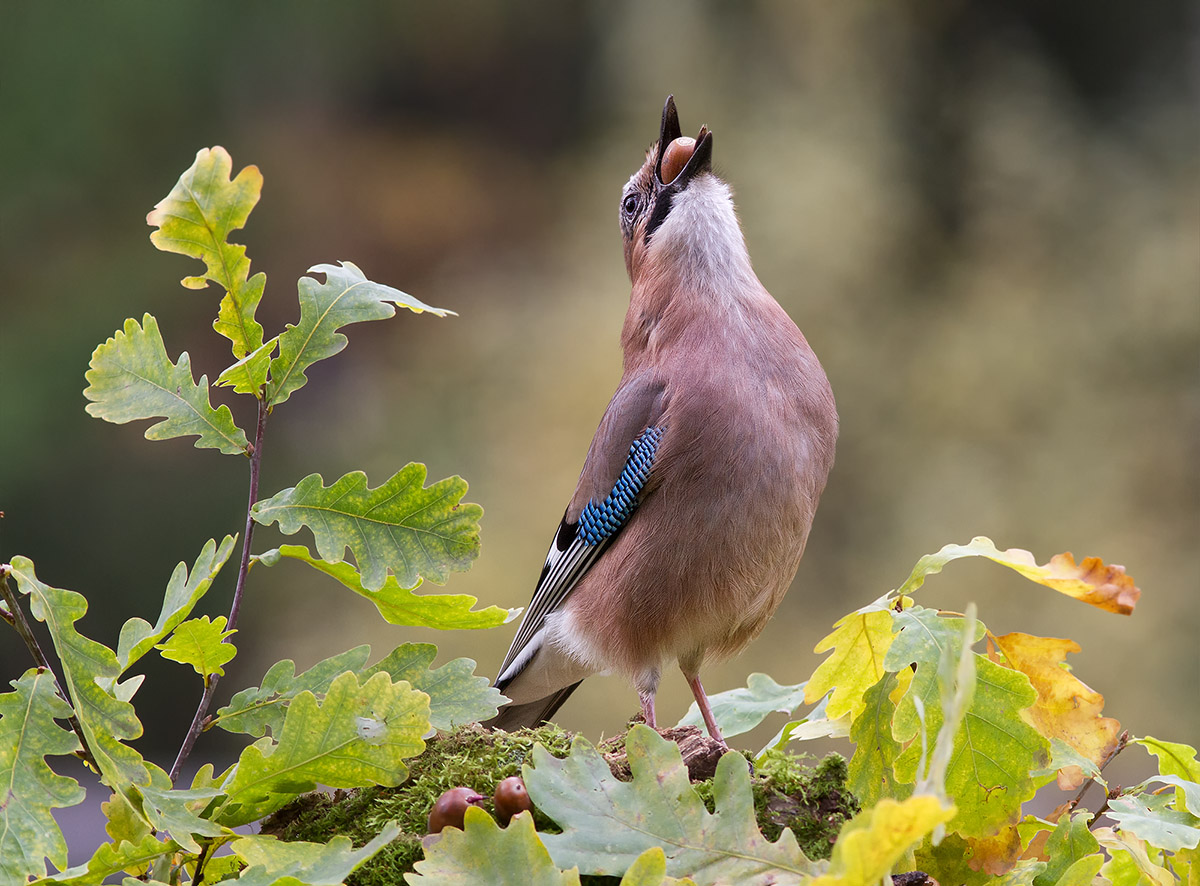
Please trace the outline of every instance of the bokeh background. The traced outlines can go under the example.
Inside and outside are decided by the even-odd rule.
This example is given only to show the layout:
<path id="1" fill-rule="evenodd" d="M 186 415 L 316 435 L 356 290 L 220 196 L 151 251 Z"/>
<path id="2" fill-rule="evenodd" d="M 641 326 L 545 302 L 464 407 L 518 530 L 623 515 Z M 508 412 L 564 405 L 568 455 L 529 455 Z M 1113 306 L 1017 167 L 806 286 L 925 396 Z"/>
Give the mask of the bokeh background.
<path id="1" fill-rule="evenodd" d="M 460 473 L 485 511 L 481 558 L 446 587 L 505 607 L 525 604 L 593 431 L 620 373 L 618 334 L 628 295 L 616 220 L 619 190 L 656 134 L 663 97 L 675 93 L 686 131 L 712 126 L 717 169 L 732 183 L 757 273 L 806 333 L 829 373 L 842 415 L 838 457 L 795 586 L 765 634 L 737 660 L 706 670 L 710 692 L 739 686 L 753 670 L 795 683 L 818 664 L 812 649 L 836 618 L 899 584 L 919 555 L 982 533 L 1045 558 L 1063 550 L 1125 564 L 1145 593 L 1132 619 L 1102 614 L 984 562 L 956 562 L 922 591 L 923 603 L 959 610 L 975 599 L 989 628 L 1077 638 L 1076 673 L 1108 697 L 1107 711 L 1139 733 L 1186 741 L 1200 737 L 1200 471 L 1200 40 L 1194 3 L 1156 2 L 632 2 L 600 3 L 5 4 L 0 11 L 0 306 L 0 557 L 32 556 L 43 579 L 89 595 L 85 632 L 113 645 L 126 617 L 152 617 L 174 563 L 193 560 L 204 540 L 241 529 L 248 463 L 87 418 L 81 394 L 89 353 L 129 316 L 157 315 L 172 357 L 187 349 L 197 372 L 215 377 L 229 360 L 226 342 L 209 329 L 220 293 L 179 288 L 194 262 L 153 250 L 142 218 L 204 146 L 219 144 L 266 175 L 263 199 L 240 238 L 269 285 L 259 316 L 271 335 L 297 316 L 295 279 L 314 263 L 343 259 L 460 317 L 409 316 L 350 328 L 348 350 L 308 372 L 311 382 L 270 419 L 261 487 L 267 496 L 316 470 L 331 480 L 359 468 L 377 485 L 411 459 L 428 463 L 431 478 Z M 444 634 L 387 627 L 370 606 L 295 563 L 254 572 L 221 701 L 284 656 L 304 666 L 363 641 L 380 655 L 407 639 L 438 642 L 445 660 L 466 654 L 492 675 L 514 630 Z M 191 670 L 152 661 L 139 700 L 147 728 L 142 751 L 169 766 L 201 689 Z M 558 718 L 593 737 L 616 732 L 637 707 L 633 691 L 614 678 L 588 680 Z M 690 700 L 682 678 L 666 676 L 659 715 L 673 723 Z M 200 611 L 226 612 L 235 570 L 228 568 Z M 13 634 L 0 641 L 4 679 L 27 667 Z M 195 758 L 230 757 L 236 748 L 206 734 Z M 250 428 L 250 404 L 217 393 Z M 272 529 L 258 529 L 257 551 L 284 540 Z"/>

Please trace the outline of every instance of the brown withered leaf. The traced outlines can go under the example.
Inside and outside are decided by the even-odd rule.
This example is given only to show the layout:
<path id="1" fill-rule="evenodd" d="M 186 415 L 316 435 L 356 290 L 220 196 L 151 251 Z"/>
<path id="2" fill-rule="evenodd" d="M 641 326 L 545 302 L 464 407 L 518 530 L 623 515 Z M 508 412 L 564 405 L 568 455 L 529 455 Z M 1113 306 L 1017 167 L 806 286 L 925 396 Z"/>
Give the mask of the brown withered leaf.
<path id="1" fill-rule="evenodd" d="M 1012 548 L 1003 552 L 1008 559 L 1006 563 L 1026 577 L 1063 593 L 1107 611 L 1127 615 L 1132 614 L 1141 592 L 1122 565 L 1106 564 L 1098 557 L 1086 557 L 1077 565 L 1071 552 L 1055 554 L 1046 565 L 1037 565 L 1031 553 L 1021 549 Z"/>
<path id="2" fill-rule="evenodd" d="M 1022 841 L 1016 825 L 1009 825 L 1002 828 L 996 835 L 982 838 L 966 838 L 966 842 L 971 848 L 972 852 L 967 863 L 971 869 L 995 876 L 1006 873 L 1014 867 L 1022 852 Z"/>
<path id="3" fill-rule="evenodd" d="M 1025 673 L 1038 693 L 1038 700 L 1027 712 L 1034 725 L 1045 737 L 1062 741 L 1100 767 L 1118 743 L 1121 728 L 1117 719 L 1101 716 L 1104 698 L 1063 667 L 1067 654 L 1080 651 L 1078 644 L 1068 639 L 1038 637 L 1021 633 L 1010 633 L 1002 636 L 989 638 L 1004 655 L 1008 666 Z M 1082 770 L 1073 766 L 1060 771 L 1059 787 L 1065 790 L 1076 788 L 1083 782 Z"/>

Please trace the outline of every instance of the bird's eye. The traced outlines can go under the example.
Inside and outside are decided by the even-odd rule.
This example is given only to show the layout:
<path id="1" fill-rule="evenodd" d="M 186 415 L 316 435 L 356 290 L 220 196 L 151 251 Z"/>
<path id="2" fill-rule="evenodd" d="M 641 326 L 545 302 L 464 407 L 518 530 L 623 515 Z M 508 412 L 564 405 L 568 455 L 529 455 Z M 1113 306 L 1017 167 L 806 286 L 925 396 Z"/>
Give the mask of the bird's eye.
<path id="1" fill-rule="evenodd" d="M 622 205 L 623 211 L 627 216 L 632 216 L 636 211 L 638 207 L 638 197 L 634 194 L 630 194 L 625 197 Z"/>

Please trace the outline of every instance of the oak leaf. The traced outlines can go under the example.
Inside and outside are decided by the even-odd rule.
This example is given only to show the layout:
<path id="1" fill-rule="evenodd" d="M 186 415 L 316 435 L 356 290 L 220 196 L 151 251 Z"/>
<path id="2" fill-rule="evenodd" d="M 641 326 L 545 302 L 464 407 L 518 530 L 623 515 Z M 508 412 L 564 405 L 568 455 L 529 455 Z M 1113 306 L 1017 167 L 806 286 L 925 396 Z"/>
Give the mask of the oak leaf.
<path id="1" fill-rule="evenodd" d="M 200 259 L 207 265 L 205 274 L 183 278 L 182 285 L 189 289 L 204 289 L 211 280 L 225 290 L 213 329 L 230 340 L 237 363 L 221 377 L 241 393 L 256 393 L 265 381 L 269 352 L 263 349 L 263 328 L 254 317 L 265 288 L 265 273 L 249 276 L 250 264 L 244 245 L 228 242 L 230 234 L 242 228 L 260 198 L 263 178 L 256 166 L 247 166 L 232 178 L 232 158 L 222 146 L 200 149 L 192 166 L 184 172 L 170 193 L 147 215 L 147 223 L 157 228 L 149 237 L 158 249 Z"/>
<path id="2" fill-rule="evenodd" d="M 1030 580 L 1107 611 L 1127 615 L 1132 613 L 1141 593 L 1123 566 L 1106 564 L 1097 557 L 1087 557 L 1077 564 L 1071 552 L 1056 554 L 1046 564 L 1038 565 L 1031 551 L 1015 548 L 1000 551 L 990 539 L 979 536 L 966 545 L 948 544 L 936 553 L 922 557 L 897 593 L 908 594 L 920 587 L 928 575 L 938 573 L 950 561 L 969 556 L 982 556 L 1016 571 Z"/>
<path id="3" fill-rule="evenodd" d="M 864 693 L 884 676 L 884 660 L 894 637 L 893 614 L 888 609 L 872 604 L 844 617 L 834 624 L 834 630 L 815 647 L 814 652 L 819 653 L 832 649 L 832 654 L 819 665 L 807 683 L 804 698 L 805 704 L 813 704 L 832 691 L 826 710 L 826 716 L 834 720 L 849 712 L 855 720 L 865 709 Z"/>
<path id="4" fill-rule="evenodd" d="M 83 393 L 90 402 L 85 408 L 90 415 L 118 424 L 147 419 L 160 419 L 147 428 L 143 436 L 150 440 L 163 440 L 183 436 L 196 436 L 195 448 L 214 448 L 225 454 L 245 454 L 250 448 L 245 434 L 235 423 L 227 404 L 214 409 L 210 401 L 207 375 L 194 380 L 188 353 L 183 351 L 175 364 L 170 361 L 156 319 L 147 312 L 140 325 L 133 317 L 94 351 L 85 378 L 90 383 Z"/>
<path id="5" fill-rule="evenodd" d="M 379 487 L 369 488 L 366 475 L 360 471 L 349 472 L 326 488 L 321 474 L 312 474 L 270 498 L 258 501 L 252 508 L 253 519 L 264 526 L 278 521 L 280 532 L 290 536 L 306 525 L 312 532 L 321 558 L 331 563 L 343 561 L 348 547 L 358 561 L 358 575 L 365 590 L 375 592 L 383 589 L 390 571 L 401 588 L 414 589 L 423 578 L 442 585 L 451 571 L 465 571 L 479 554 L 481 506 L 461 501 L 467 490 L 467 483 L 456 475 L 425 487 L 426 466 L 411 462 Z M 281 550 L 282 555 L 303 554 Z"/>
<path id="6" fill-rule="evenodd" d="M 1015 632 L 991 638 L 1004 656 L 1008 666 L 1025 674 L 1037 692 L 1037 700 L 1027 713 L 1033 724 L 1047 739 L 1060 739 L 1099 768 L 1118 744 L 1121 727 L 1116 719 L 1101 716 L 1104 702 L 1103 696 L 1082 682 L 1063 666 L 1067 654 L 1080 651 L 1079 645 L 1069 639 L 1047 638 Z M 1066 791 L 1079 788 L 1085 776 L 1078 766 L 1070 766 L 1059 771 L 1058 786 Z"/>

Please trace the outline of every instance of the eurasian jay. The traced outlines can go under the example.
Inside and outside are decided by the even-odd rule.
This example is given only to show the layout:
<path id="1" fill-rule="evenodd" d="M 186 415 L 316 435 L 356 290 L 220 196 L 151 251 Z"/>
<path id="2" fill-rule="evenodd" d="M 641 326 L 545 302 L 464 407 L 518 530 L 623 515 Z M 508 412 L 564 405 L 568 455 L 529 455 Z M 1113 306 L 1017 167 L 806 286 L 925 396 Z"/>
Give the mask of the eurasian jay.
<path id="1" fill-rule="evenodd" d="M 833 461 L 838 422 L 832 391 L 822 367 L 799 329 L 754 275 L 728 186 L 711 171 L 713 135 L 703 126 L 695 140 L 682 138 L 673 96 L 667 98 L 657 143 L 623 189 L 619 213 L 632 292 L 621 336 L 624 373 L 592 441 L 574 494 L 559 525 L 533 596 L 494 684 L 512 701 L 488 724 L 509 730 L 537 724 L 551 717 L 586 676 L 617 671 L 637 687 L 645 723 L 655 727 L 655 695 L 664 665 L 678 661 L 712 738 L 724 743 L 698 675 L 704 661 L 734 655 L 759 634 L 780 603 L 796 572 Z"/>

